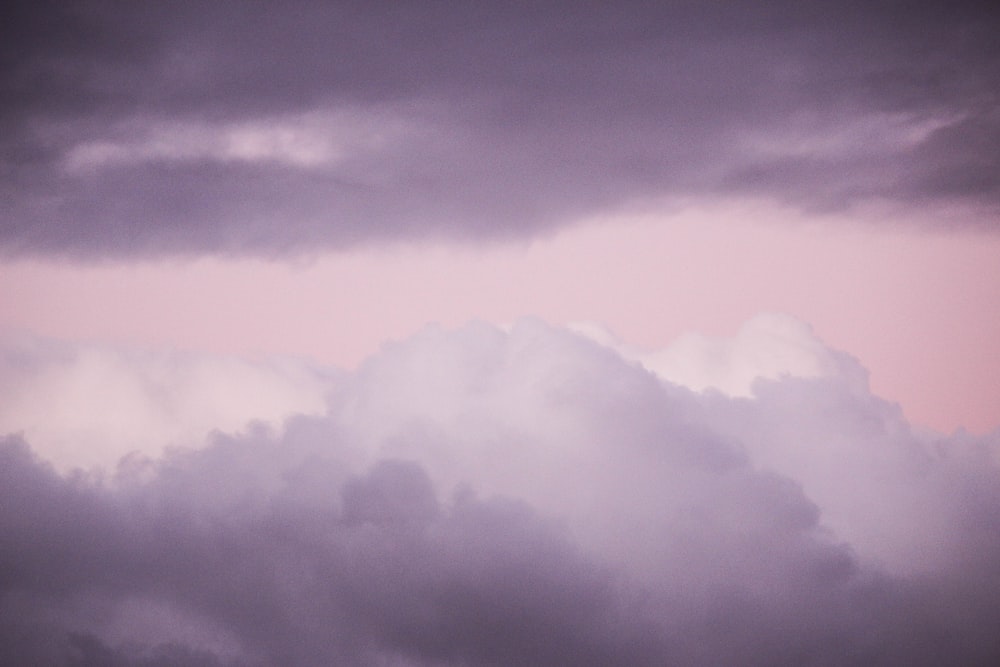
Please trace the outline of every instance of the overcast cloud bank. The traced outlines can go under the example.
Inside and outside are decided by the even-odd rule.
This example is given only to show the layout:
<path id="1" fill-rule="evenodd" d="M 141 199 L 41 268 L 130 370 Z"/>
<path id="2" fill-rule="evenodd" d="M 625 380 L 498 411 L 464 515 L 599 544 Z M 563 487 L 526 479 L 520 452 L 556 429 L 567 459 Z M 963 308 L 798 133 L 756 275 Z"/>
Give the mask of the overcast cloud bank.
<path id="1" fill-rule="evenodd" d="M 386 347 L 354 373 L 329 375 L 326 414 L 292 417 L 281 427 L 251 426 L 160 455 L 132 454 L 108 471 L 60 475 L 20 437 L 7 436 L 0 451 L 0 626 L 5 661 L 13 664 L 566 665 L 880 665 L 994 664 L 1000 656 L 1000 533 L 1000 434 L 977 438 L 915 431 L 894 406 L 868 393 L 857 361 L 820 346 L 805 326 L 770 316 L 747 325 L 743 347 L 762 331 L 783 332 L 798 365 L 806 348 L 828 362 L 821 371 L 759 379 L 748 395 L 693 391 L 665 380 L 594 340 L 528 319 L 505 331 L 480 323 L 453 332 L 433 329 Z M 760 356 L 773 356 L 773 340 L 755 347 Z M 742 369 L 752 354 L 742 354 L 731 366 Z"/>
<path id="2" fill-rule="evenodd" d="M 746 3 L 533 3 L 529 6 L 367 2 L 221 3 L 193 1 L 172 3 L 16 2 L 0 20 L 0 187 L 6 210 L 0 221 L 0 251 L 96 257 L 217 252 L 271 256 L 397 239 L 481 240 L 529 237 L 600 213 L 651 200 L 677 206 L 690 198 L 761 197 L 815 212 L 875 204 L 902 208 L 902 220 L 933 209 L 938 224 L 995 227 L 1000 194 L 1000 64 L 998 11 L 984 2 Z"/>

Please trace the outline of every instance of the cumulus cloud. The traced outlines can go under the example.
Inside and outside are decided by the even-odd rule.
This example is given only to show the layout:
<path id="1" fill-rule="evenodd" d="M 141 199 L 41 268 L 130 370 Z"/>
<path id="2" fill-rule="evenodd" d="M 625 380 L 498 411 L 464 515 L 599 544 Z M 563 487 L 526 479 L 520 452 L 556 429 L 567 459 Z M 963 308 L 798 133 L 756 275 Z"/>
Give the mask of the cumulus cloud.
<path id="1" fill-rule="evenodd" d="M 289 358 L 255 362 L 240 358 L 126 348 L 95 344 L 72 344 L 29 337 L 7 336 L 0 344 L 0 433 L 19 432 L 64 471 L 74 467 L 112 466 L 122 457 L 134 451 L 157 456 L 166 446 L 198 446 L 212 430 L 238 431 L 252 422 L 277 425 L 290 414 L 322 414 L 330 372 Z"/>
<path id="2" fill-rule="evenodd" d="M 0 113 L 0 184 L 8 208 L 0 223 L 0 247 L 7 253 L 50 253 L 89 256 L 223 252 L 264 255 L 403 238 L 491 239 L 529 236 L 633 202 L 708 197 L 764 197 L 816 211 L 876 203 L 979 209 L 978 223 L 993 226 L 998 198 L 996 150 L 1000 63 L 995 46 L 999 15 L 979 2 L 831 5 L 815 3 L 617 3 L 612 7 L 533 3 L 529 8 L 437 3 L 298 2 L 227 5 L 193 0 L 164 7 L 154 3 L 23 3 L 2 17 L 0 79 L 5 101 Z"/>
<path id="3" fill-rule="evenodd" d="M 354 373 L 328 376 L 325 413 L 292 417 L 281 425 L 213 435 L 200 447 L 126 458 L 106 475 L 60 474 L 20 436 L 8 436 L 0 449 L 0 630 L 5 661 L 24 664 L 695 665 L 995 664 L 998 656 L 1000 476 L 997 438 L 924 433 L 909 427 L 897 407 L 871 395 L 859 380 L 857 361 L 819 347 L 807 328 L 771 316 L 751 325 L 729 346 L 747 357 L 753 330 L 777 326 L 798 361 L 804 347 L 829 363 L 822 372 L 758 378 L 749 396 L 691 389 L 672 383 L 594 339 L 527 319 L 506 330 L 479 323 L 452 332 L 434 328 L 386 347 Z M 764 336 L 762 354 L 773 353 L 774 341 Z"/>
<path id="4" fill-rule="evenodd" d="M 715 390 L 730 396 L 751 397 L 757 380 L 790 377 L 808 378 L 837 376 L 846 379 L 852 375 L 859 386 L 867 384 L 867 372 L 843 354 L 832 350 L 813 334 L 808 325 L 792 317 L 777 313 L 765 313 L 757 316 L 745 323 L 736 336 L 730 339 L 713 338 L 696 333 L 685 334 L 665 349 L 650 351 L 640 350 L 617 341 L 612 333 L 593 323 L 579 323 L 571 325 L 572 329 L 616 350 L 625 357 L 638 361 L 646 368 L 667 381 L 698 391 Z"/>

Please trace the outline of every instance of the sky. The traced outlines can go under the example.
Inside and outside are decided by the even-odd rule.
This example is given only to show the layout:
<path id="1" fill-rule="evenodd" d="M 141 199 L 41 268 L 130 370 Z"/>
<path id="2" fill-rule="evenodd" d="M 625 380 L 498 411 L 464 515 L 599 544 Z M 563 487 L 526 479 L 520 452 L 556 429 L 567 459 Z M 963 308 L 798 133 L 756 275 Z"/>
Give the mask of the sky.
<path id="1" fill-rule="evenodd" d="M 484 7 L 452 2 L 121 3 L 14 2 L 0 16 L 0 663 L 51 665 L 996 665 L 1000 651 L 1000 140 L 1000 13 L 984 2 L 505 3 Z"/>

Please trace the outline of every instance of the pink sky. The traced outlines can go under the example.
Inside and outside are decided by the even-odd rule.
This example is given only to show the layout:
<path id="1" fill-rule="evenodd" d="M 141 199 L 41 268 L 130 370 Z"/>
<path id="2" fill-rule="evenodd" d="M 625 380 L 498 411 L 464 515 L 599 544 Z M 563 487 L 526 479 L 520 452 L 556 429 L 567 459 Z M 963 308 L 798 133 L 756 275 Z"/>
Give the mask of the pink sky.
<path id="1" fill-rule="evenodd" d="M 582 226 L 534 243 L 487 248 L 423 246 L 357 251 L 294 264 L 244 260 L 201 259 L 192 261 L 81 265 L 21 260 L 0 264 L 0 328 L 65 339 L 90 339 L 231 353 L 296 354 L 343 366 L 355 366 L 387 339 L 404 337 L 431 321 L 454 326 L 474 318 L 505 322 L 534 314 L 555 323 L 586 321 L 602 323 L 628 343 L 648 348 L 664 347 L 685 331 L 731 336 L 745 320 L 762 311 L 782 311 L 808 322 L 826 342 L 859 358 L 870 371 L 874 392 L 901 404 L 909 419 L 947 432 L 960 426 L 979 433 L 1000 426 L 1000 236 L 988 234 L 902 230 L 897 226 L 782 224 L 787 212 L 753 207 L 722 210 L 693 209 L 678 216 L 646 216 L 624 224 Z"/>

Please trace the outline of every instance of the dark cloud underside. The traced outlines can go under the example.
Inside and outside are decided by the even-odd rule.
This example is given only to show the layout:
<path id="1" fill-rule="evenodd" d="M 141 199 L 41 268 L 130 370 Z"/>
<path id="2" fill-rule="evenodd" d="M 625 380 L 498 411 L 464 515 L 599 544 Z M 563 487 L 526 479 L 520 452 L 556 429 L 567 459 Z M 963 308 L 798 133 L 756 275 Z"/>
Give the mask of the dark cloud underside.
<path id="1" fill-rule="evenodd" d="M 4 10 L 0 55 L 2 215 L 0 241 L 5 251 L 99 256 L 217 251 L 262 254 L 397 238 L 485 239 L 526 235 L 645 197 L 761 195 L 812 209 L 839 208 L 876 199 L 906 203 L 961 203 L 992 210 L 998 202 L 1000 63 L 997 14 L 987 3 L 618 3 L 604 7 L 575 3 L 508 3 L 485 9 L 462 3 L 18 3 Z"/>

